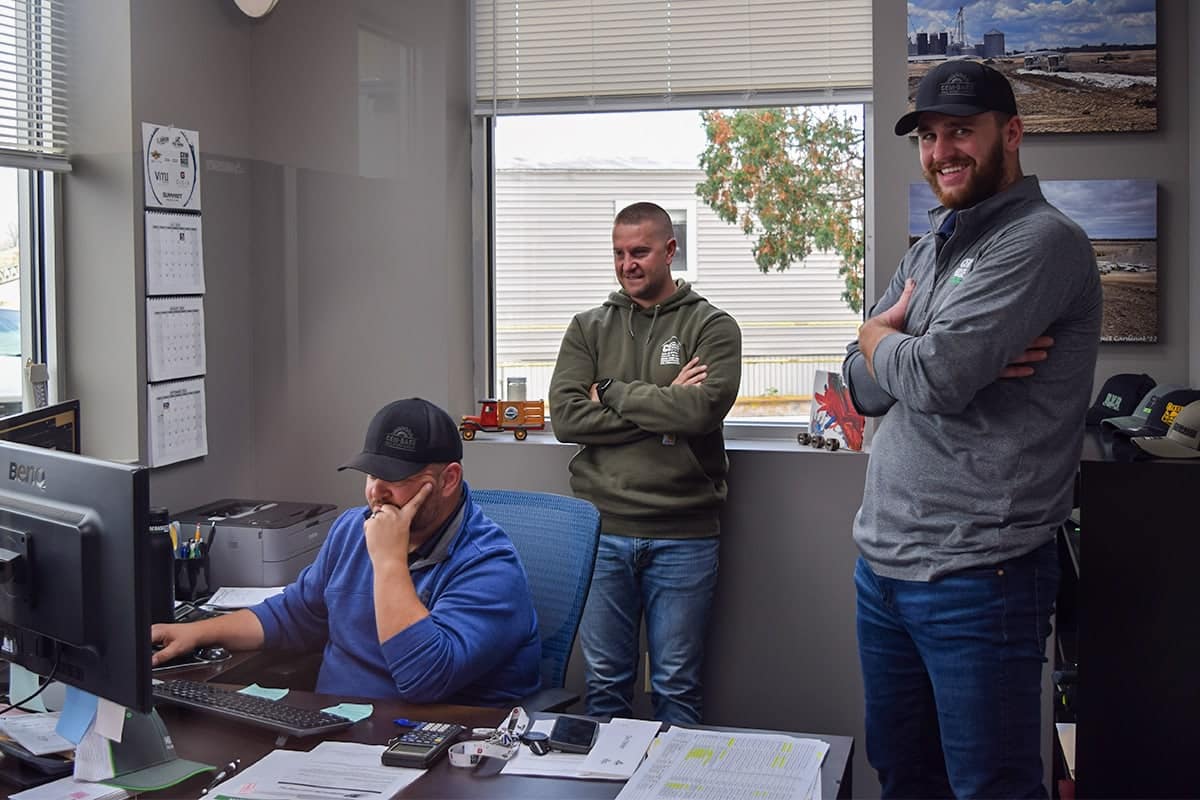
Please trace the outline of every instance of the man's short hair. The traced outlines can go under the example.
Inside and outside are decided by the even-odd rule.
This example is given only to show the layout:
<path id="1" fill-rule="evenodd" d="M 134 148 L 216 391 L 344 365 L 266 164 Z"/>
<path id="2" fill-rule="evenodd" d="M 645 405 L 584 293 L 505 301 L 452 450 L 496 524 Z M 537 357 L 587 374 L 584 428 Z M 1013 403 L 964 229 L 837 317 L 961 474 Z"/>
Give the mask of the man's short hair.
<path id="1" fill-rule="evenodd" d="M 658 205 L 650 202 L 637 202 L 622 209 L 617 215 L 614 221 L 614 225 L 629 225 L 634 226 L 649 222 L 654 223 L 667 240 L 674 237 L 674 231 L 671 218 L 667 211 Z"/>

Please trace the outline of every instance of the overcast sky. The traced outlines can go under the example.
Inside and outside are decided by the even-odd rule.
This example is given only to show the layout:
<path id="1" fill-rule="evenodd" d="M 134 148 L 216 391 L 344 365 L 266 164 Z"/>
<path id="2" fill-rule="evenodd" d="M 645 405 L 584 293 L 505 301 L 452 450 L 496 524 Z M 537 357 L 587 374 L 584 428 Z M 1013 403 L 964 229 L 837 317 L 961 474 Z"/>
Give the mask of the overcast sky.
<path id="1" fill-rule="evenodd" d="M 1042 181 L 1040 185 L 1047 200 L 1082 227 L 1091 239 L 1157 239 L 1156 184 L 1153 180 L 1135 179 L 1131 180 L 1068 180 Z M 909 236 L 922 236 L 930 230 L 927 211 L 938 205 L 927 183 L 912 183 L 909 194 Z"/>
<path id="2" fill-rule="evenodd" d="M 983 43 L 983 34 L 994 29 L 1005 33 L 1005 47 L 1009 50 L 1053 49 L 1060 47 L 1102 43 L 1151 44 L 1156 43 L 1155 20 L 1155 0 L 980 0 L 973 2 L 958 0 L 917 0 L 908 3 L 908 29 L 910 37 L 919 32 L 953 31 L 958 7 L 963 8 L 967 44 Z"/>

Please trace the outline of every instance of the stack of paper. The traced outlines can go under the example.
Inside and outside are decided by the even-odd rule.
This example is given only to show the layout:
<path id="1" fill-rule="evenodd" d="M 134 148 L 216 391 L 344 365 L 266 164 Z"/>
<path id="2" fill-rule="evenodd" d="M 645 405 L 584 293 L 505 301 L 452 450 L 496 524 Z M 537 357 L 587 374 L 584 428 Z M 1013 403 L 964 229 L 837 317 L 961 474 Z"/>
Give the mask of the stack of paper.
<path id="1" fill-rule="evenodd" d="M 131 796 L 123 790 L 103 784 L 77 781 L 70 776 L 11 795 L 11 800 L 123 800 Z"/>
<path id="2" fill-rule="evenodd" d="M 37 756 L 74 750 L 75 745 L 54 731 L 60 719 L 59 712 L 44 712 L 0 717 L 0 729 L 32 754 Z"/>
<path id="3" fill-rule="evenodd" d="M 830 747 L 826 742 L 777 734 L 758 734 L 739 732 L 702 731 L 673 727 L 661 735 L 645 761 L 617 796 L 617 800 L 654 800 L 683 797 L 693 800 L 718 800 L 731 797 L 752 797 L 764 800 L 821 800 L 820 766 Z"/>
<path id="4" fill-rule="evenodd" d="M 626 780 L 633 774 L 661 726 L 657 721 L 618 719 L 600 725 L 597 740 L 588 754 L 563 753 L 554 751 L 540 757 L 527 748 L 520 748 L 516 756 L 504 766 L 503 773 L 510 774 L 615 780 Z M 549 733 L 554 723 L 553 719 L 534 721 L 531 730 Z"/>
<path id="5" fill-rule="evenodd" d="M 333 741 L 319 743 L 311 752 L 276 750 L 209 791 L 208 795 L 214 797 L 235 797 L 239 800 L 277 800 L 281 798 L 386 798 L 394 796 L 406 786 L 424 774 L 424 770 L 384 766 L 379 759 L 386 746 Z"/>
<path id="6" fill-rule="evenodd" d="M 205 605 L 211 608 L 219 610 L 235 609 L 249 607 L 257 604 L 272 596 L 283 593 L 284 587 L 222 587 L 215 592 Z"/>

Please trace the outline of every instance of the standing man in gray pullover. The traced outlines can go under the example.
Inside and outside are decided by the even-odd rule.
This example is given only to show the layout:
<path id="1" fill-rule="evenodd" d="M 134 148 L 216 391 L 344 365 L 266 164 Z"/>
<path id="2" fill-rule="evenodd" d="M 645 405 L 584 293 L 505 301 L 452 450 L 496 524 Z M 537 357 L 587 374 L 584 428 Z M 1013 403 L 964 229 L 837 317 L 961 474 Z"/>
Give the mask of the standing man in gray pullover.
<path id="1" fill-rule="evenodd" d="M 1093 251 L 1085 233 L 1044 199 L 1035 176 L 1023 176 L 1018 156 L 1024 128 L 1009 83 L 998 71 L 977 62 L 952 60 L 931 69 L 918 86 L 916 110 L 901 117 L 894 130 L 900 136 L 917 129 L 922 170 L 941 205 L 930 212 L 931 232 L 912 246 L 848 352 L 843 371 L 858 410 L 880 418 L 871 448 L 863 501 L 853 526 L 861 556 L 856 568 L 859 646 L 865 689 L 867 755 L 880 777 L 883 797 L 1046 797 L 1039 746 L 1041 667 L 1058 580 L 1055 529 L 1068 517 L 1098 348 L 1103 297 Z"/>

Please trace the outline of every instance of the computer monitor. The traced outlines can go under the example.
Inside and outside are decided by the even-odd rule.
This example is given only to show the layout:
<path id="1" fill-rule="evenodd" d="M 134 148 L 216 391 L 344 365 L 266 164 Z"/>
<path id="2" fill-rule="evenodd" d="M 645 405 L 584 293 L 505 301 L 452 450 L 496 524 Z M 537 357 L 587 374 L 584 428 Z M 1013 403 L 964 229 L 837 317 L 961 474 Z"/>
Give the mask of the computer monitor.
<path id="1" fill-rule="evenodd" d="M 0 418 L 0 440 L 12 441 L 72 453 L 80 453 L 80 405 L 78 400 L 69 400 L 33 410 Z"/>
<path id="2" fill-rule="evenodd" d="M 152 710 L 150 620 L 146 602 L 149 481 L 146 467 L 109 462 L 71 453 L 0 441 L 0 657 L 140 712 Z"/>

